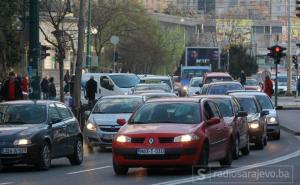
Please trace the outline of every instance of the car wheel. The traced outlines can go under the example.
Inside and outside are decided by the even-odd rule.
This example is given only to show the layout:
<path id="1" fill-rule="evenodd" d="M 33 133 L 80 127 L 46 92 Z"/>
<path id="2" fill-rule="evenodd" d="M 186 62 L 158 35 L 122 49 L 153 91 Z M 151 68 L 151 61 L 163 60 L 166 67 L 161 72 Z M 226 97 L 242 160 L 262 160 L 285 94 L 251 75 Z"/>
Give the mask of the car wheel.
<path id="1" fill-rule="evenodd" d="M 113 168 L 116 175 L 126 175 L 128 172 L 129 168 L 125 166 L 123 166 L 117 165 L 114 161 L 113 163 Z"/>
<path id="2" fill-rule="evenodd" d="M 200 154 L 200 158 L 198 162 L 197 167 L 193 169 L 193 173 L 196 174 L 200 173 L 199 172 L 203 173 L 207 173 L 208 172 L 208 168 L 209 154 L 208 146 L 206 144 L 202 149 Z"/>
<path id="3" fill-rule="evenodd" d="M 239 140 L 237 135 L 236 138 L 232 148 L 232 158 L 235 160 L 239 158 Z"/>
<path id="4" fill-rule="evenodd" d="M 83 159 L 83 144 L 82 139 L 78 137 L 78 138 L 74 145 L 74 153 L 70 156 L 68 158 L 72 166 L 73 165 L 80 165 L 82 163 Z"/>
<path id="5" fill-rule="evenodd" d="M 37 165 L 37 168 L 41 170 L 48 170 L 50 168 L 51 164 L 51 150 L 49 144 L 45 142 L 41 148 L 41 150 L 39 156 L 39 161 Z"/>
<path id="6" fill-rule="evenodd" d="M 247 139 L 247 143 L 246 146 L 241 149 L 242 154 L 245 155 L 249 155 L 250 151 L 250 139 L 248 135 Z"/>
<path id="7" fill-rule="evenodd" d="M 273 138 L 276 140 L 280 140 L 280 135 L 281 137 L 280 130 L 279 132 L 275 134 Z"/>
<path id="8" fill-rule="evenodd" d="M 264 147 L 264 137 L 262 137 L 256 141 L 255 145 L 257 149 L 263 149 Z"/>
<path id="9" fill-rule="evenodd" d="M 224 167 L 226 167 L 231 166 L 232 162 L 232 145 L 233 141 L 231 139 L 230 146 L 229 145 L 227 153 L 225 157 L 225 158 L 219 161 L 221 166 Z"/>

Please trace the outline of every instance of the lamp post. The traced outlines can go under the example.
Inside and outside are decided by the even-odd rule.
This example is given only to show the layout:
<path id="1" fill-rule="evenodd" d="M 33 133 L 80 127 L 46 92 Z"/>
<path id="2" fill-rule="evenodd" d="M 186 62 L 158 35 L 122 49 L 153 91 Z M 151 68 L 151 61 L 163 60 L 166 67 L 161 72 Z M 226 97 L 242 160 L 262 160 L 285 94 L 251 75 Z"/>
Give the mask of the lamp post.
<path id="1" fill-rule="evenodd" d="M 186 30 L 185 32 L 185 26 L 183 25 L 184 30 L 183 38 L 184 40 L 184 48 L 186 45 L 186 32 L 185 34 Z M 182 17 L 180 21 L 182 24 L 184 23 L 185 19 L 183 18 Z"/>
<path id="2" fill-rule="evenodd" d="M 91 0 L 89 0 L 88 3 L 88 16 L 87 33 L 87 38 L 86 55 L 86 67 L 90 73 L 91 61 L 91 49 L 90 51 L 91 47 L 90 45 L 91 43 Z"/>

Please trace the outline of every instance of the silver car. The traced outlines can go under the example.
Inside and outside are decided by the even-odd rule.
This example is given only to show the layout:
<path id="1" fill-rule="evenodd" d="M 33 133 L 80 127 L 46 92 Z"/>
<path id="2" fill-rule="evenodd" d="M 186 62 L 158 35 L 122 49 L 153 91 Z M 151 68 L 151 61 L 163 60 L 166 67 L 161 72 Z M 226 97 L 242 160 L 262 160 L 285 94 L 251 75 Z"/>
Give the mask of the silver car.
<path id="1" fill-rule="evenodd" d="M 120 118 L 128 120 L 131 115 L 138 107 L 144 103 L 144 96 L 139 96 L 131 95 L 133 96 L 125 95 L 121 95 L 119 96 L 108 96 L 100 98 L 90 113 L 87 123 L 84 129 L 84 132 L 88 146 L 91 148 L 94 146 L 99 146 L 102 148 L 110 147 L 113 139 L 115 135 L 121 127 L 116 121 Z"/>

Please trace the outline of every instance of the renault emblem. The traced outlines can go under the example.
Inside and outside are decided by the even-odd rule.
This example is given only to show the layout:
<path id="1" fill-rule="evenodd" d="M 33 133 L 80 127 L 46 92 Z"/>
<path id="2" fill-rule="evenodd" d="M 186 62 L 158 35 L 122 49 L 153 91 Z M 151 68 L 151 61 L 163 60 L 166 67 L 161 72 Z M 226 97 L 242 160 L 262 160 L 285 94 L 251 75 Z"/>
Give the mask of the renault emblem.
<path id="1" fill-rule="evenodd" d="M 154 143 L 154 139 L 153 138 L 149 138 L 148 142 L 150 143 L 148 144 L 153 144 Z"/>

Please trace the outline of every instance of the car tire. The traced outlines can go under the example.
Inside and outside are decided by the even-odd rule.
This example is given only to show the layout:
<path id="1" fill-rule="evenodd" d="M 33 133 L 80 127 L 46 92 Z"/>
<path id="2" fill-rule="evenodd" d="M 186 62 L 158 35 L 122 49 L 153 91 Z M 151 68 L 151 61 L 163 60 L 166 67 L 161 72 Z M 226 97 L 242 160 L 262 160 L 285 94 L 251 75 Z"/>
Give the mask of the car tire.
<path id="1" fill-rule="evenodd" d="M 74 150 L 72 155 L 68 157 L 69 161 L 70 161 L 71 165 L 80 165 L 82 163 L 83 159 L 83 143 L 81 138 L 79 137 L 78 137 L 74 145 L 74 149 L 72 150 Z"/>
<path id="2" fill-rule="evenodd" d="M 241 149 L 241 153 L 244 155 L 249 155 L 250 151 L 250 139 L 248 135 L 247 139 L 247 143 L 246 146 Z"/>
<path id="3" fill-rule="evenodd" d="M 233 142 L 231 139 L 230 146 L 229 145 L 227 153 L 225 157 L 226 158 L 224 158 L 221 160 L 219 162 L 222 167 L 227 167 L 231 166 L 232 162 L 232 146 Z"/>
<path id="4" fill-rule="evenodd" d="M 113 163 L 113 168 L 116 175 L 126 175 L 128 172 L 129 168 L 125 166 L 123 166 L 117 165 L 114 161 Z"/>
<path id="5" fill-rule="evenodd" d="M 275 134 L 273 138 L 275 139 L 273 140 L 280 140 L 281 135 L 279 131 L 278 133 Z"/>
<path id="6" fill-rule="evenodd" d="M 255 143 L 256 148 L 259 149 L 263 149 L 264 147 L 264 137 L 262 137 L 258 139 Z"/>
<path id="7" fill-rule="evenodd" d="M 38 169 L 43 170 L 48 170 L 50 168 L 51 164 L 51 152 L 50 145 L 46 142 L 42 145 L 39 156 L 39 160 L 36 166 Z"/>
<path id="8" fill-rule="evenodd" d="M 195 174 L 199 174 L 198 173 L 200 169 L 202 174 L 203 173 L 204 174 L 208 172 L 208 166 L 209 156 L 209 152 L 207 144 L 205 144 L 201 151 L 199 160 L 197 164 L 197 167 L 193 169 L 193 173 Z"/>
<path id="9" fill-rule="evenodd" d="M 236 138 L 233 144 L 232 151 L 232 159 L 236 160 L 237 159 L 239 158 L 239 150 L 240 152 L 239 147 L 239 140 L 237 135 Z"/>

